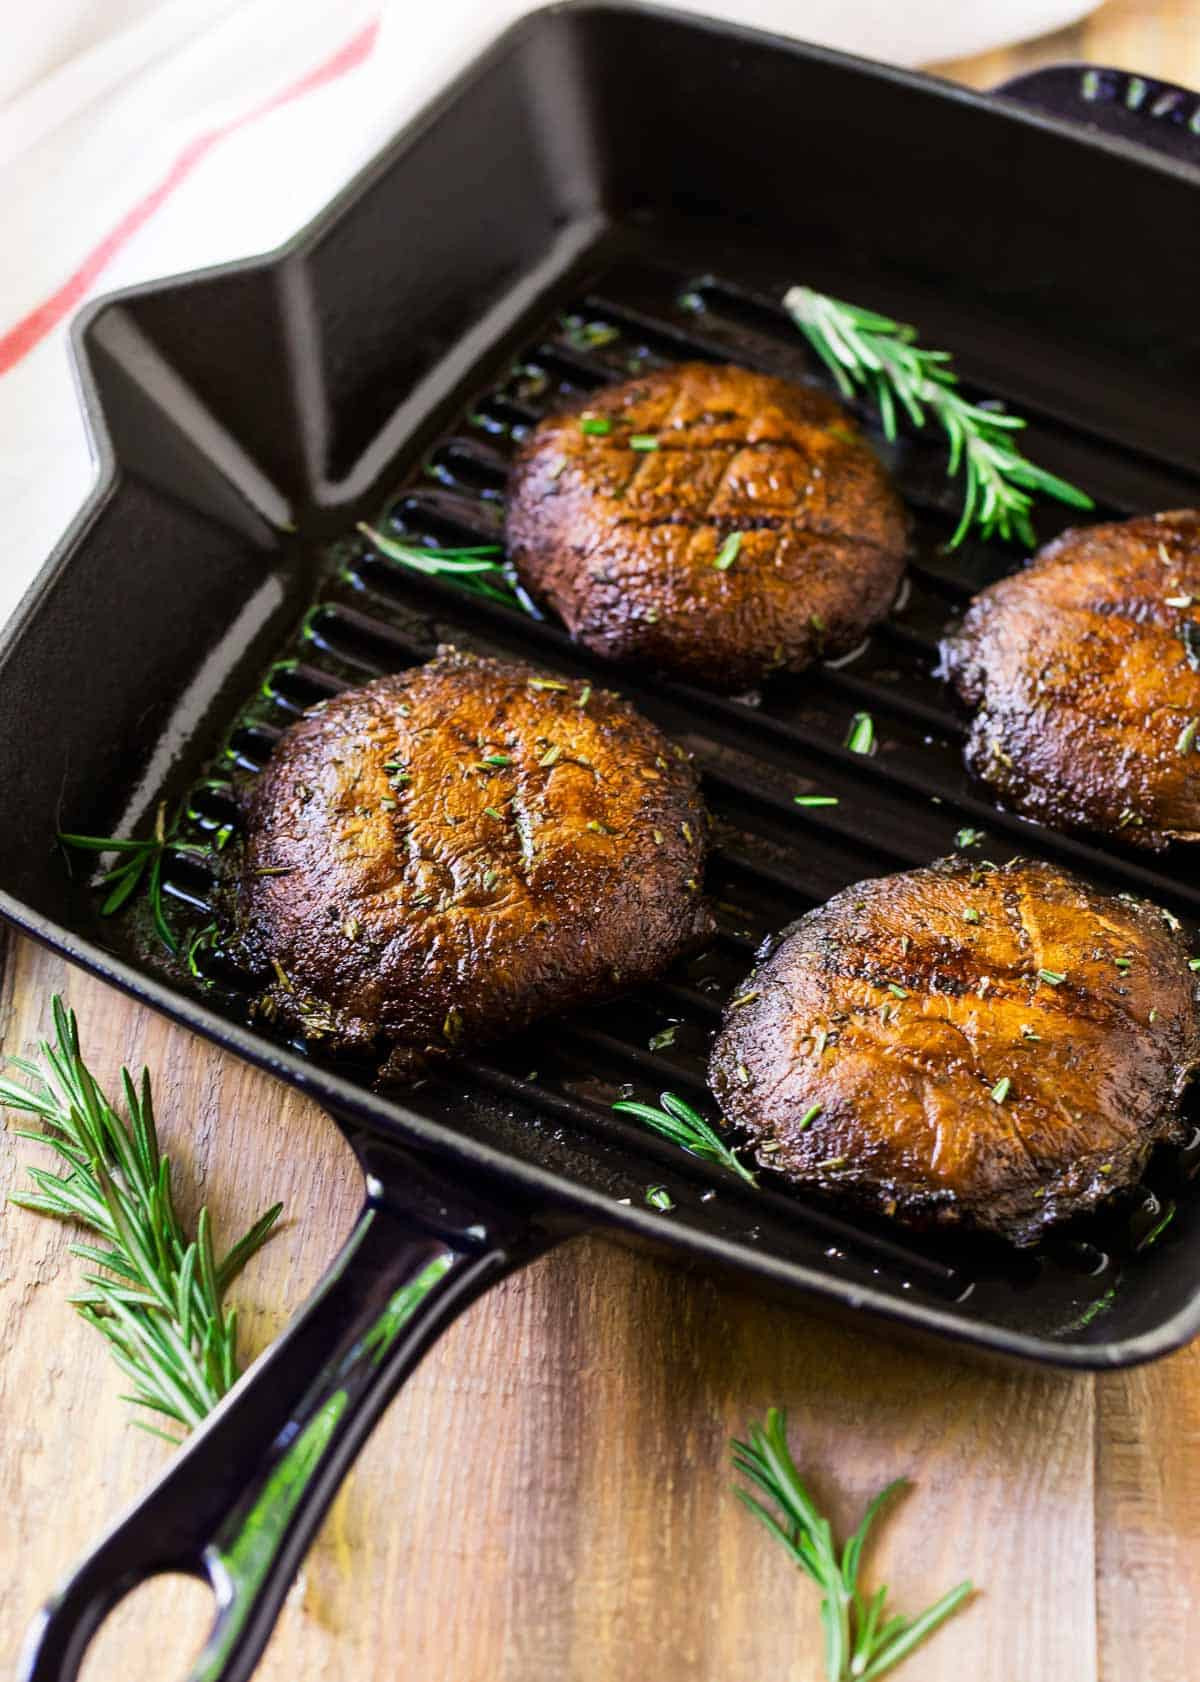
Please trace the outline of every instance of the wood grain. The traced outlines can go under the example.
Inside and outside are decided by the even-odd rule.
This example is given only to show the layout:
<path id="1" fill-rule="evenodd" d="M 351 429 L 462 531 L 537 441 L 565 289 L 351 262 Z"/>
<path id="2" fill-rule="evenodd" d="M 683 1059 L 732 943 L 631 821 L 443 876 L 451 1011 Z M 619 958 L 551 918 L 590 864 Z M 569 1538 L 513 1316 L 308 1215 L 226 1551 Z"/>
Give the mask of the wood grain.
<path id="1" fill-rule="evenodd" d="M 821 1672 L 813 1594 L 728 1494 L 727 1438 L 772 1403 L 789 1407 L 795 1448 L 839 1526 L 848 1526 L 882 1482 L 907 1474 L 917 1485 L 885 1526 L 870 1571 L 912 1609 L 968 1574 L 981 1588 L 970 1606 L 898 1675 L 946 1682 L 1183 1682 L 1200 1676 L 1200 1351 L 1099 1381 L 986 1371 L 895 1345 L 886 1330 L 844 1330 L 590 1240 L 553 1253 L 475 1306 L 433 1352 L 380 1427 L 329 1518 L 287 1606 L 260 1672 L 265 1682 L 396 1682 L 743 1682 L 817 1682 Z M 21 941 L 12 942 L 0 997 L 4 1053 L 27 1053 L 46 1028 L 49 994 L 60 989 L 78 1011 L 89 1057 L 107 1080 L 123 1060 L 153 1067 L 163 1131 L 182 1185 L 210 1202 L 229 1233 L 278 1196 L 289 1221 L 238 1286 L 248 1350 L 261 1348 L 303 1299 L 354 1218 L 358 1173 L 337 1132 L 312 1105 Z M 62 1571 L 162 1464 L 170 1449 L 130 1428 L 116 1369 L 65 1302 L 76 1270 L 63 1229 L 7 1209 L 0 1222 L 0 1668 L 10 1675 L 26 1621 Z M 1034 64 L 1084 57 L 1200 84 L 1200 12 L 1194 4 L 1131 5 L 1121 0 L 1069 33 L 938 70 L 981 87 Z M 150 1584 L 114 1613 L 85 1669 L 88 1682 L 181 1676 L 206 1624 L 207 1593 L 192 1582 Z M 0 1194 L 18 1184 L 37 1149 L 0 1132 Z"/>

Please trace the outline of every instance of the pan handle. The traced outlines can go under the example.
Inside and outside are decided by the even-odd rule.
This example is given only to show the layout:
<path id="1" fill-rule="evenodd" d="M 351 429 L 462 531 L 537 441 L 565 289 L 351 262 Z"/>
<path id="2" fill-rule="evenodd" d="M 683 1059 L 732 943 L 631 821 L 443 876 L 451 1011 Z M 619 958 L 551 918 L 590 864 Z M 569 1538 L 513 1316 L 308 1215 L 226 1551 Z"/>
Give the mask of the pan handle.
<path id="1" fill-rule="evenodd" d="M 356 1226 L 309 1303 L 173 1459 L 156 1484 L 115 1525 L 40 1612 L 28 1634 L 20 1668 L 21 1682 L 74 1682 L 91 1638 L 112 1606 L 137 1584 L 160 1571 L 182 1571 L 208 1579 L 216 1600 L 216 1620 L 187 1682 L 246 1682 L 262 1652 L 292 1579 L 344 1475 L 389 1401 L 437 1334 L 481 1292 L 563 1236 L 542 1231 L 529 1216 L 501 1215 L 441 1184 L 404 1156 L 372 1146 L 359 1153 L 367 1172 L 367 1199 Z"/>
<path id="2" fill-rule="evenodd" d="M 1200 167 L 1200 95 L 1182 86 L 1130 72 L 1082 63 L 1070 63 L 1046 67 L 1016 76 L 991 89 L 993 94 L 1032 106 L 1051 115 L 1071 120 L 1106 134 L 1148 146 L 1175 159 Z"/>

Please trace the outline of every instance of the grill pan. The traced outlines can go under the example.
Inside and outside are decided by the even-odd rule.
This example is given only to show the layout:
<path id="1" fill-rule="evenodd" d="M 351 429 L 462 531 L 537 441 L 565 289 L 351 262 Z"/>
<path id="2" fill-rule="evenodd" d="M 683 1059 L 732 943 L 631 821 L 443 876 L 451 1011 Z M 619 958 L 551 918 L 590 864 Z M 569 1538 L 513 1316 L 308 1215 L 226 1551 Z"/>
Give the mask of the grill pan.
<path id="1" fill-rule="evenodd" d="M 191 1682 L 239 1682 L 253 1670 L 292 1576 L 344 1471 L 397 1386 L 448 1320 L 504 1273 L 571 1235 L 596 1229 L 834 1311 L 862 1312 L 993 1355 L 1077 1369 L 1121 1366 L 1165 1354 L 1200 1330 L 1200 1138 L 1155 1158 L 1140 1197 L 1027 1253 L 907 1234 L 778 1187 L 752 1192 L 611 1113 L 614 1097 L 670 1089 L 702 1101 L 708 1035 L 761 938 L 855 879 L 929 861 L 963 839 L 977 857 L 1044 856 L 1171 908 L 1197 934 L 1200 884 L 1194 852 L 1149 853 L 1050 832 L 994 809 L 961 770 L 962 717 L 931 672 L 935 640 L 974 590 L 1017 564 L 1013 551 L 976 543 L 944 556 L 956 509 L 935 441 L 872 437 L 915 513 L 916 549 L 907 596 L 855 657 L 733 700 L 597 661 L 549 621 L 397 568 L 349 535 L 362 517 L 429 543 L 486 541 L 498 533 L 512 445 L 555 401 L 680 357 L 730 360 L 815 382 L 821 376 L 776 301 L 798 279 L 919 322 L 926 341 L 952 348 L 970 384 L 1029 415 L 1028 453 L 1094 493 L 1097 519 L 1200 502 L 1195 299 L 1200 281 L 1200 101 L 1184 90 L 1082 65 L 1035 74 L 992 98 L 791 42 L 638 6 L 573 4 L 534 14 L 508 32 L 297 239 L 274 255 L 102 299 L 75 324 L 75 358 L 101 464 L 98 488 L 42 574 L 0 649 L 1 912 L 22 930 L 316 1098 L 352 1142 L 368 1182 L 362 1217 L 313 1301 L 45 1608 L 29 1638 L 22 1673 L 32 1682 L 69 1682 L 107 1608 L 154 1571 L 189 1570 L 212 1583 L 218 1615 Z M 198 978 L 156 956 L 130 921 L 102 922 L 87 880 L 69 878 L 54 832 L 144 833 L 160 801 L 184 804 L 184 839 L 215 838 L 234 817 L 227 778 L 255 772 L 292 716 L 327 693 L 428 657 L 445 640 L 615 686 L 696 755 L 717 834 L 708 880 L 720 923 L 713 947 L 651 989 L 466 1057 L 402 1099 L 373 1089 L 370 1073 L 248 1021 L 243 982 L 215 952 Z M 178 928 L 207 919 L 212 876 L 191 857 L 172 856 L 165 876 Z M 869 759 L 842 747 L 850 717 L 871 711 L 880 747 Z M 676 1207 L 662 1215 L 643 1201 L 650 1183 L 665 1185 Z M 797 809 L 801 792 L 836 794 L 837 807 Z M 1044 508 L 1041 537 L 1065 523 Z"/>

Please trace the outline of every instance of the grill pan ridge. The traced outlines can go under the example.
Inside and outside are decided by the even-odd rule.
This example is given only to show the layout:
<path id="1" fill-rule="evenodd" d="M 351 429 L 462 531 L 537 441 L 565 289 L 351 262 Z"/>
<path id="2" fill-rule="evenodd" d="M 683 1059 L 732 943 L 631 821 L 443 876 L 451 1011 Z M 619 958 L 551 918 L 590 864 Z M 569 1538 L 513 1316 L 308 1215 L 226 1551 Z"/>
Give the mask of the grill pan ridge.
<path id="1" fill-rule="evenodd" d="M 271 1356 L 291 1413 L 265 1405 L 259 1369 L 159 1487 L 108 1537 L 35 1632 L 25 1673 L 38 1682 L 72 1675 L 102 1600 L 171 1557 L 210 1577 L 221 1615 L 195 1682 L 247 1676 L 321 1508 L 379 1409 L 445 1318 L 498 1275 L 562 1236 L 594 1228 L 704 1265 L 735 1268 L 765 1287 L 998 1354 L 1073 1368 L 1117 1366 L 1165 1353 L 1200 1330 L 1200 1129 L 1182 1149 L 1155 1156 L 1142 1198 L 1019 1255 L 994 1245 L 916 1236 L 766 1183 L 756 1194 L 611 1112 L 614 1097 L 673 1090 L 713 1110 L 703 1079 L 710 1033 L 761 941 L 854 880 L 928 862 L 963 841 L 974 858 L 1049 857 L 1109 889 L 1148 896 L 1200 931 L 1200 877 L 1186 848 L 1155 855 L 1034 825 L 995 808 L 964 776 L 964 716 L 932 673 L 937 640 L 977 589 L 1020 563 L 1013 550 L 976 542 L 944 554 L 957 511 L 935 440 L 908 436 L 889 446 L 865 409 L 859 417 L 914 513 L 914 557 L 897 609 L 852 656 L 735 699 L 604 662 L 573 644 L 558 623 L 397 567 L 352 533 L 362 517 L 432 546 L 497 540 L 511 449 L 552 405 L 680 358 L 730 361 L 824 384 L 776 299 L 798 278 L 919 321 L 931 342 L 949 342 L 978 392 L 1008 400 L 1029 418 L 1028 453 L 1095 495 L 1095 520 L 1200 502 L 1200 467 L 1172 428 L 1190 370 L 1153 362 L 1186 317 L 1184 275 L 1138 346 L 1097 329 L 1097 366 L 1126 377 L 1128 413 L 1081 374 L 1078 343 L 1046 340 L 1044 288 L 982 298 L 970 288 L 973 255 L 939 276 L 919 238 L 907 260 L 882 261 L 859 237 L 827 238 L 822 214 L 778 234 L 771 188 L 733 231 L 716 216 L 720 172 L 682 193 L 657 161 L 641 181 L 605 127 L 610 76 L 632 46 L 676 66 L 689 97 L 729 75 L 753 102 L 757 77 L 842 79 L 820 115 L 849 134 L 865 109 L 910 109 L 918 154 L 957 119 L 996 134 L 998 150 L 1043 147 L 1065 180 L 1088 157 L 1193 210 L 1199 176 L 1123 140 L 1111 144 L 900 72 L 634 6 L 574 5 L 536 15 L 514 29 L 311 228 L 274 257 L 104 299 L 76 327 L 76 346 L 104 477 L 0 652 L 0 700 L 25 737 L 46 714 L 41 679 L 60 660 L 65 723 L 45 722 L 48 770 L 0 743 L 17 817 L 0 850 L 0 909 L 16 924 L 94 971 L 314 1095 L 350 1136 L 368 1174 L 369 1206 L 327 1289 Z M 246 983 L 219 952 L 198 957 L 199 978 L 150 954 L 134 923 L 101 923 L 85 878 L 69 882 L 50 832 L 143 825 L 160 800 L 181 801 L 188 842 L 236 828 L 229 778 L 252 778 L 291 719 L 325 695 L 428 658 L 440 642 L 527 660 L 617 689 L 694 755 L 715 828 L 707 882 L 720 925 L 712 948 L 649 989 L 461 1059 L 403 1097 L 375 1091 L 369 1068 L 332 1060 L 246 1016 Z M 351 1372 L 364 1317 L 442 1246 L 451 1271 L 387 1371 L 348 1378 L 358 1417 L 289 1521 L 263 1582 L 238 1583 L 213 1536 L 225 1534 L 333 1373 Z M 401 182 L 415 220 L 429 169 L 477 170 L 487 122 L 518 119 L 550 212 L 515 197 L 489 273 L 487 298 L 471 280 L 477 242 L 456 202 L 421 257 L 447 298 L 422 301 L 380 215 L 389 182 Z M 173 854 L 165 878 L 180 929 L 210 917 L 213 874 L 192 857 Z M 213 1490 L 173 1549 L 144 1541 L 152 1517 L 165 1526 L 207 1463 Z M 112 606 L 139 596 L 140 671 L 117 670 Z M 863 757 L 842 745 L 854 712 L 873 714 L 879 750 Z M 1173 249 L 1177 270 L 1200 275 L 1200 239 Z M 646 1208 L 644 1190 L 657 1181 L 672 1194 L 670 1215 Z M 374 270 L 331 280 L 378 241 Z M 353 355 L 338 338 L 376 307 Z M 1038 513 L 1043 540 L 1069 522 L 1049 506 Z M 565 122 L 572 165 L 545 156 Z M 380 273 L 419 322 L 396 321 Z M 799 809 L 797 793 L 835 794 L 837 806 Z M 1141 358 L 1159 374 L 1160 400 L 1149 404 Z M 1012 355 L 1023 318 L 1031 345 Z"/>

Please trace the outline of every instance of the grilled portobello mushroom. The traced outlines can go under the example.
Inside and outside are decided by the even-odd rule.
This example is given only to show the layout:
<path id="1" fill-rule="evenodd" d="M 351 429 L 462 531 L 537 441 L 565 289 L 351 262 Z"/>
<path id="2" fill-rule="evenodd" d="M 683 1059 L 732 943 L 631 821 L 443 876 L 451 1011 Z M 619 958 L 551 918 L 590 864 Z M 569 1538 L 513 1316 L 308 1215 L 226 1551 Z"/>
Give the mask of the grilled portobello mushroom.
<path id="1" fill-rule="evenodd" d="M 430 1055 L 479 1042 L 648 980 L 709 934 L 712 922 L 700 889 L 708 825 L 689 759 L 629 705 L 609 692 L 518 665 L 444 650 L 426 666 L 377 680 L 318 705 L 287 731 L 249 796 L 243 859 L 235 899 L 236 938 L 243 960 L 265 979 L 258 1010 L 335 1049 L 392 1050 L 385 1074 L 394 1078 L 421 1067 Z"/>
<path id="2" fill-rule="evenodd" d="M 540 423 L 522 446 L 510 479 L 507 509 L 507 550 L 528 590 L 555 610 L 579 642 L 608 657 L 641 661 L 700 684 L 727 691 L 745 689 L 776 668 L 799 672 L 819 657 L 847 653 L 891 609 L 903 574 L 909 527 L 903 505 L 847 410 L 822 392 L 740 368 L 696 363 L 672 367 L 602 391 Z"/>
<path id="3" fill-rule="evenodd" d="M 968 1225 L 1026 1246 L 1052 1224 L 1093 1206 L 1139 1177 L 1153 1143 L 1178 1136 L 1181 1094 L 1200 1057 L 1199 988 L 1173 917 L 1130 896 L 1109 897 L 1052 865 L 1019 860 L 997 869 L 954 857 L 928 867 L 853 885 L 792 925 L 762 958 L 728 1009 L 711 1058 L 710 1083 L 727 1119 L 750 1135 L 759 1162 L 798 1183 L 827 1190 L 913 1225 Z"/>
<path id="4" fill-rule="evenodd" d="M 1173 841 L 1200 841 L 1200 512 L 1181 511 L 1069 531 L 1040 551 L 1027 569 L 984 590 L 972 602 L 960 630 L 942 645 L 942 670 L 968 703 L 978 706 L 966 747 L 967 766 L 1013 809 L 1055 827 L 1087 827 L 1144 847 L 1160 848 Z"/>

